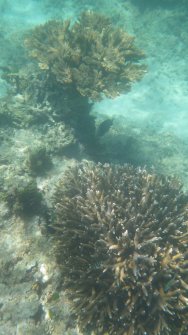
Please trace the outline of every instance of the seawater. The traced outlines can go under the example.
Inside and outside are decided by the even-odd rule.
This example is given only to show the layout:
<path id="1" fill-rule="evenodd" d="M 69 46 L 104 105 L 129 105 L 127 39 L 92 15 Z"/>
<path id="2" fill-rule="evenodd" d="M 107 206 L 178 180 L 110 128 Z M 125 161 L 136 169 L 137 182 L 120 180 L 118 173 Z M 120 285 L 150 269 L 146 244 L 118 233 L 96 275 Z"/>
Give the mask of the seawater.
<path id="1" fill-rule="evenodd" d="M 15 86 L 16 74 L 21 73 L 27 64 L 27 57 L 23 40 L 31 29 L 52 19 L 70 19 L 75 22 L 84 10 L 97 11 L 111 18 L 113 23 L 134 36 L 137 47 L 143 50 L 146 56 L 143 62 L 147 65 L 147 72 L 141 80 L 133 84 L 130 91 L 113 98 L 102 97 L 101 101 L 92 103 L 90 114 L 98 127 L 106 120 L 112 120 L 100 140 L 106 149 L 104 156 L 100 153 L 96 160 L 103 162 L 107 159 L 111 163 L 127 163 L 153 169 L 158 173 L 177 177 L 183 185 L 186 193 L 188 189 L 188 75 L 187 69 L 188 61 L 188 24 L 187 20 L 188 8 L 186 1 L 155 0 L 105 0 L 101 1 L 51 0 L 0 0 L 0 44 L 1 48 L 0 71 L 0 95 L 2 102 L 0 113 L 0 165 L 1 171 L 0 188 L 2 204 L 1 208 L 2 234 L 1 243 L 3 271 L 1 281 L 1 302 L 3 318 L 0 324 L 0 334 L 54 334 L 69 334 L 61 319 L 61 305 L 54 283 L 46 285 L 54 269 L 54 260 L 47 257 L 48 251 L 43 240 L 36 247 L 37 252 L 30 241 L 36 237 L 40 242 L 40 220 L 46 220 L 36 213 L 32 218 L 21 217 L 6 207 L 4 192 L 10 188 L 14 203 L 15 194 L 13 189 L 22 183 L 35 180 L 39 189 L 43 191 L 48 201 L 47 189 L 54 186 L 64 169 L 75 160 L 90 159 L 95 152 L 93 146 L 91 155 L 84 151 L 83 143 L 79 143 L 79 150 L 72 148 L 59 154 L 62 143 L 55 144 L 55 137 L 50 130 L 59 120 L 57 116 L 52 122 L 50 113 L 46 124 L 28 123 L 26 127 L 16 124 L 21 106 L 28 112 L 32 110 L 24 104 L 28 97 L 23 96 Z M 31 168 L 30 153 L 41 145 L 45 141 L 53 168 L 47 168 L 48 160 L 43 163 L 45 172 L 41 176 L 40 169 L 27 172 Z M 17 101 L 19 108 L 15 110 L 15 118 L 9 115 L 14 115 L 14 110 L 7 107 L 6 99 L 10 100 L 10 90 L 13 102 Z M 68 317 L 66 297 L 63 307 L 64 318 Z M 52 331 L 49 325 L 50 321 L 58 320 Z M 39 107 L 36 100 L 32 112 L 32 117 Z M 62 129 L 54 130 L 54 134 L 59 134 Z M 87 132 L 83 126 L 78 131 Z M 6 277 L 10 278 L 6 287 L 5 283 Z M 15 301 L 15 306 L 11 306 L 9 301 Z M 89 135 L 83 138 L 89 142 Z M 49 142 L 45 135 L 51 136 Z M 70 334 L 77 334 L 76 329 Z"/>

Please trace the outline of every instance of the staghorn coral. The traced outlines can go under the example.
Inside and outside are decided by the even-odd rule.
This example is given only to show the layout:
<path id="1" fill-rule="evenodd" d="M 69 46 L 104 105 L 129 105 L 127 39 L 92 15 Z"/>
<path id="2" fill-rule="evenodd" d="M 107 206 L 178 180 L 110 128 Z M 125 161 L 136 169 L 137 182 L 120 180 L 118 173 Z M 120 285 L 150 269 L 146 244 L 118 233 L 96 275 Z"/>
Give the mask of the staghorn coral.
<path id="1" fill-rule="evenodd" d="M 58 259 L 62 266 L 62 274 L 66 291 L 72 305 L 72 315 L 75 319 L 81 332 L 85 334 L 110 335 L 186 335 L 188 330 L 188 226 L 188 197 L 182 192 L 180 184 L 175 179 L 148 173 L 145 169 L 136 168 L 126 165 L 104 165 L 85 162 L 77 165 L 68 171 L 59 183 L 55 194 L 56 212 L 55 228 L 57 232 L 55 236 Z"/>
<path id="2" fill-rule="evenodd" d="M 102 94 L 111 97 L 117 96 L 120 92 L 129 90 L 133 82 L 139 80 L 145 72 L 145 66 L 138 62 L 144 57 L 143 52 L 137 49 L 134 44 L 134 38 L 118 27 L 113 27 L 110 20 L 104 16 L 94 12 L 88 11 L 82 13 L 78 21 L 73 24 L 69 21 L 60 21 L 52 20 L 35 28 L 27 37 L 25 41 L 25 45 L 29 50 L 30 56 L 37 60 L 40 68 L 48 73 L 51 81 L 60 83 L 65 87 L 78 91 L 80 95 L 88 97 L 95 101 L 100 99 Z"/>

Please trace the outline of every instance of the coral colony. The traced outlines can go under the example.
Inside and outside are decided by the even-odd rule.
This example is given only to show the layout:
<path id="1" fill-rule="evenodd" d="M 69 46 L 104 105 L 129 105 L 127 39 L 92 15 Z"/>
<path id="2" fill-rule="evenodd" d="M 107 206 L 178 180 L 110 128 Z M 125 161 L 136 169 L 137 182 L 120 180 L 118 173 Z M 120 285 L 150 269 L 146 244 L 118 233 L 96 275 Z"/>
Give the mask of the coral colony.
<path id="1" fill-rule="evenodd" d="M 69 21 L 60 21 L 52 20 L 35 28 L 27 37 L 25 44 L 29 51 L 30 56 L 36 60 L 41 70 L 47 72 L 54 84 L 58 82 L 63 86 L 78 92 L 81 96 L 85 96 L 95 101 L 100 99 L 102 94 L 110 97 L 114 97 L 121 93 L 130 89 L 132 83 L 140 79 L 146 71 L 145 65 L 139 63 L 144 57 L 144 53 L 135 47 L 134 42 L 134 38 L 121 29 L 113 26 L 110 20 L 104 16 L 95 12 L 87 11 L 82 14 L 77 22 L 73 24 Z"/>
<path id="2" fill-rule="evenodd" d="M 84 161 L 68 171 L 57 186 L 55 195 L 56 217 L 55 225 L 57 232 L 55 237 L 58 259 L 62 266 L 62 274 L 64 281 L 64 286 L 72 304 L 72 315 L 79 327 L 79 330 L 85 334 L 138 335 L 185 335 L 188 331 L 188 231 L 188 197 L 181 191 L 181 186 L 175 179 L 148 173 L 145 169 L 135 168 L 125 165 L 96 164 Z"/>
<path id="3" fill-rule="evenodd" d="M 90 11 L 86 11 L 81 14 L 77 21 L 73 23 L 69 20 L 64 21 L 60 20 L 51 20 L 29 31 L 25 40 L 25 46 L 31 58 L 38 66 L 37 81 L 43 89 L 39 96 L 41 105 L 41 96 L 45 97 L 50 105 L 54 114 L 68 126 L 74 129 L 75 136 L 84 147 L 87 153 L 95 159 L 101 157 L 98 138 L 99 134 L 96 130 L 94 117 L 90 115 L 91 103 L 101 99 L 105 96 L 112 98 L 118 96 L 120 93 L 129 91 L 133 83 L 141 79 L 146 72 L 146 67 L 142 62 L 145 57 L 144 53 L 135 46 L 133 37 L 120 28 L 112 24 L 111 20 L 103 15 Z M 29 89 L 29 93 L 34 89 Z M 43 78 L 42 84 L 40 78 Z M 37 91 L 41 91 L 40 87 Z"/>

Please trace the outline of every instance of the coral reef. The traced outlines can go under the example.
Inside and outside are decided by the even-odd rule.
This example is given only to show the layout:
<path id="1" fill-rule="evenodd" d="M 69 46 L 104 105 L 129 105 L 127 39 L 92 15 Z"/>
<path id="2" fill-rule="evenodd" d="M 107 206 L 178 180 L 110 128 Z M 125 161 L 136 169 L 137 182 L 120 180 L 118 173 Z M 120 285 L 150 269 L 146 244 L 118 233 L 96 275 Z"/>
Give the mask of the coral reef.
<path id="1" fill-rule="evenodd" d="M 134 38 L 118 27 L 112 26 L 111 20 L 100 14 L 91 11 L 87 11 L 82 13 L 78 21 L 73 24 L 68 20 L 63 22 L 63 21 L 52 20 L 35 28 L 26 38 L 25 44 L 29 51 L 30 56 L 36 59 L 41 70 L 48 74 L 51 81 L 60 83 L 71 90 L 76 90 L 81 96 L 85 96 L 95 101 L 100 99 L 104 95 L 110 97 L 114 97 L 130 89 L 133 82 L 139 80 L 145 72 L 145 66 L 140 63 L 145 54 L 134 46 Z"/>
<path id="2" fill-rule="evenodd" d="M 158 176 L 143 169 L 125 165 L 95 164 L 87 161 L 76 165 L 67 171 L 64 176 L 59 182 L 54 196 L 56 217 L 54 225 L 57 232 L 54 236 L 58 260 L 62 266 L 62 276 L 67 295 L 72 305 L 72 315 L 78 325 L 80 331 L 85 334 L 134 335 L 170 335 L 174 334 L 185 335 L 188 330 L 188 248 L 188 196 L 184 194 L 178 181 L 170 177 Z"/>
<path id="3" fill-rule="evenodd" d="M 90 152 L 94 150 L 97 146 L 95 123 L 94 117 L 90 115 L 90 110 L 92 106 L 87 97 L 83 97 L 77 92 L 64 89 L 60 83 L 55 84 L 49 80 L 49 76 L 45 73 L 41 72 L 33 63 L 28 66 L 23 68 L 18 73 L 4 72 L 3 76 L 12 89 L 6 97 L 0 99 L 0 119 L 2 125 L 8 126 L 13 126 L 17 128 L 23 127 L 25 128 L 34 127 L 38 128 L 39 126 L 44 128 L 46 126 L 54 129 L 54 125 L 56 126 L 57 134 L 63 133 L 63 128 L 66 128 L 63 138 L 64 144 L 69 141 L 70 137 L 79 142 Z M 55 147 L 58 147 L 57 139 Z M 69 138 L 65 139 L 66 133 Z"/>
<path id="4" fill-rule="evenodd" d="M 145 66 L 140 62 L 144 57 L 143 52 L 137 49 L 134 44 L 134 38 L 118 27 L 112 25 L 111 21 L 103 15 L 88 11 L 83 13 L 78 21 L 72 24 L 70 21 L 52 20 L 28 32 L 25 42 L 31 56 L 36 60 L 17 70 L 8 67 L 3 68 L 3 78 L 9 85 L 10 89 L 8 95 L 0 101 L 0 118 L 5 126 L 9 125 L 15 127 L 42 127 L 47 124 L 52 125 L 64 122 L 69 129 L 73 130 L 75 139 L 93 159 L 98 159 L 99 154 L 102 150 L 100 143 L 100 136 L 95 124 L 95 118 L 90 113 L 92 105 L 91 101 L 99 100 L 105 95 L 111 97 L 115 96 L 130 89 L 133 82 L 141 78 L 145 72 Z"/>
<path id="5" fill-rule="evenodd" d="M 53 154 L 51 155 L 57 154 L 61 155 L 62 154 L 66 155 L 66 154 L 70 155 L 70 153 L 78 151 L 77 149 L 78 145 L 74 136 L 73 132 L 70 128 L 66 127 L 64 123 L 63 122 L 59 122 L 59 123 L 54 124 L 54 126 L 49 127 L 44 136 L 43 135 L 46 145 L 46 149 L 48 153 Z"/>
<path id="6" fill-rule="evenodd" d="M 6 126 L 17 128 L 28 128 L 34 126 L 39 126 L 44 123 L 51 122 L 52 118 L 51 115 L 52 113 L 50 105 L 46 103 L 38 104 L 34 102 L 28 100 L 24 95 L 20 94 L 15 95 L 9 94 L 7 96 L 0 99 L 0 118 L 1 126 L 8 127 Z"/>

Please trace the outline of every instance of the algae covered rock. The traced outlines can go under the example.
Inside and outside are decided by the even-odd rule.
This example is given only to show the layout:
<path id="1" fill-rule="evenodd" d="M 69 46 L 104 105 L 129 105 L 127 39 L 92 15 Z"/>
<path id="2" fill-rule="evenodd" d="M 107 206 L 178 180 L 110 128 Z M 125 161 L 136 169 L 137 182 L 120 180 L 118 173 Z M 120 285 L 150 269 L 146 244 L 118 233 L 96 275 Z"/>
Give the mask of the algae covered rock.
<path id="1" fill-rule="evenodd" d="M 145 72 L 145 66 L 139 62 L 144 58 L 144 53 L 135 47 L 134 42 L 134 38 L 120 28 L 112 25 L 110 19 L 100 14 L 90 11 L 86 11 L 81 14 L 80 18 L 73 25 L 70 20 L 62 21 L 52 20 L 42 25 L 38 26 L 32 31 L 28 35 L 25 41 L 25 44 L 29 51 L 30 56 L 38 62 L 40 69 L 48 73 L 52 81 L 60 83 L 65 87 L 75 90 L 82 96 L 85 96 L 95 101 L 100 99 L 104 95 L 108 97 L 114 97 L 130 89 L 132 83 L 140 79 Z"/>
<path id="2" fill-rule="evenodd" d="M 28 167 L 34 175 L 41 175 L 48 171 L 51 167 L 52 169 L 52 162 L 50 157 L 48 153 L 47 152 L 46 147 L 41 145 L 42 146 L 37 146 L 29 150 L 28 158 L 27 163 Z"/>
<path id="3" fill-rule="evenodd" d="M 180 184 L 174 179 L 162 176 L 158 176 L 143 169 L 125 165 L 96 164 L 84 162 L 68 170 L 64 177 L 57 186 L 55 195 L 56 217 L 54 226 L 57 232 L 54 238 L 59 262 L 62 266 L 62 276 L 67 295 L 72 305 L 72 316 L 83 334 L 150 335 L 185 335 L 188 330 L 188 255 L 187 251 L 188 243 L 188 197 L 182 192 Z"/>
<path id="4" fill-rule="evenodd" d="M 43 198 L 42 194 L 38 188 L 35 180 L 31 178 L 26 179 L 21 177 L 16 179 L 14 183 L 15 184 L 10 185 L 6 184 L 6 190 L 5 188 L 2 194 L 3 199 L 7 202 L 8 206 L 13 214 L 29 217 L 41 213 L 42 209 L 42 202 Z"/>

